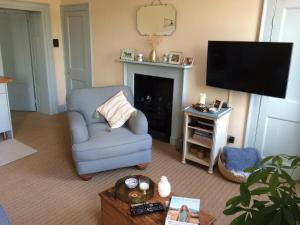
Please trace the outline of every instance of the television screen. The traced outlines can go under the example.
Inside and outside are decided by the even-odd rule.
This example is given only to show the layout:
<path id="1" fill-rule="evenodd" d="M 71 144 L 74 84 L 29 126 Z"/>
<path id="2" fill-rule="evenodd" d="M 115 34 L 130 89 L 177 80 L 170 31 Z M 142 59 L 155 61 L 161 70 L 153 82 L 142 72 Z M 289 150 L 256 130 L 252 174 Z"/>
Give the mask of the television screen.
<path id="1" fill-rule="evenodd" d="M 207 73 L 206 84 L 215 87 L 240 91 L 275 97 L 285 98 L 290 64 L 293 43 L 265 42 L 250 42 L 216 41 L 208 41 Z"/>

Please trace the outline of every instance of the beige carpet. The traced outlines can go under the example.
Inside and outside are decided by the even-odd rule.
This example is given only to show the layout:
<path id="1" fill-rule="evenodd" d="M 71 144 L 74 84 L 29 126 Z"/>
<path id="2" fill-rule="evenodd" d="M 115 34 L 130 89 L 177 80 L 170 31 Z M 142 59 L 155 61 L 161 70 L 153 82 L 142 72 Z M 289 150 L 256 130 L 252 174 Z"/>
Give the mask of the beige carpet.
<path id="1" fill-rule="evenodd" d="M 240 186 L 224 180 L 217 171 L 212 175 L 208 174 L 205 168 L 189 164 L 184 165 L 180 163 L 180 155 L 171 145 L 154 141 L 153 152 L 153 162 L 147 170 L 140 172 L 133 168 L 121 169 L 101 173 L 88 182 L 81 181 L 75 173 L 71 158 L 70 143 L 66 115 L 62 114 L 51 117 L 36 113 L 13 113 L 14 129 L 16 138 L 22 142 L 37 150 L 36 154 L 0 167 L 0 203 L 4 206 L 10 217 L 13 225 L 56 225 L 60 224 L 69 225 L 94 225 L 99 224 L 100 213 L 100 204 L 98 193 L 114 185 L 115 181 L 128 174 L 143 174 L 151 177 L 154 181 L 158 181 L 161 175 L 167 175 L 172 185 L 172 191 L 183 196 L 201 198 L 201 207 L 217 218 L 217 225 L 224 225 L 229 224 L 229 219 L 222 214 L 226 200 L 238 192 Z"/>
<path id="2" fill-rule="evenodd" d="M 0 166 L 2 166 L 12 162 L 30 155 L 36 153 L 36 150 L 20 142 L 15 139 L 8 139 L 10 140 L 2 141 L 0 143 Z"/>

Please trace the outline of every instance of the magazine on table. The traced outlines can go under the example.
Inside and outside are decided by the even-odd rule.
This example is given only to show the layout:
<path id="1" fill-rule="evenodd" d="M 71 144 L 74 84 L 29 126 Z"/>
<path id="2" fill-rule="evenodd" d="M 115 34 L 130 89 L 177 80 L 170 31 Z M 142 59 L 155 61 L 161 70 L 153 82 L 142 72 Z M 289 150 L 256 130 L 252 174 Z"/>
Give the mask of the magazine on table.
<path id="1" fill-rule="evenodd" d="M 191 225 L 200 224 L 199 214 L 200 210 L 200 199 L 186 198 L 184 197 L 172 196 L 169 207 L 165 223 L 165 225 Z"/>

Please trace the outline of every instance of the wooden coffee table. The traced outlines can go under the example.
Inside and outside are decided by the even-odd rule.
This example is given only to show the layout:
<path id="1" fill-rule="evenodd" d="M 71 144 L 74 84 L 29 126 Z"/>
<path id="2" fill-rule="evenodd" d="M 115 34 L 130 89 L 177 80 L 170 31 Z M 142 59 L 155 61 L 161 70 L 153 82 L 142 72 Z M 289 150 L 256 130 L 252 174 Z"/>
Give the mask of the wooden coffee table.
<path id="1" fill-rule="evenodd" d="M 99 194 L 101 201 L 101 217 L 102 225 L 165 225 L 166 212 L 159 212 L 133 217 L 130 214 L 130 208 L 129 204 L 123 202 L 115 198 L 114 191 L 114 187 Z M 205 212 L 201 210 L 200 213 L 200 225 L 213 225 L 216 219 L 212 216 Z M 160 202 L 164 205 L 169 198 L 162 198 L 158 195 L 157 188 L 157 184 L 155 184 L 155 193 L 153 197 L 149 202 Z"/>

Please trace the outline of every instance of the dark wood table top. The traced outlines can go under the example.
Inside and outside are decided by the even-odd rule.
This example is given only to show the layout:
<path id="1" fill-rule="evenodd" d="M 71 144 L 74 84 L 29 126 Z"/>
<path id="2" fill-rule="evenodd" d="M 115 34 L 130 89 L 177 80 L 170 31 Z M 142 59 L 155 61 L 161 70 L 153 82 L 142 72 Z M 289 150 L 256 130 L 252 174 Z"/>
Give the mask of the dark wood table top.
<path id="1" fill-rule="evenodd" d="M 130 214 L 130 208 L 129 204 L 125 203 L 120 200 L 115 198 L 114 191 L 114 187 L 111 188 L 99 194 L 102 200 L 106 200 L 110 205 L 126 218 L 132 221 L 133 224 L 165 224 L 165 220 L 167 212 L 160 212 L 133 217 Z M 200 224 L 203 225 L 212 225 L 215 221 L 216 220 L 213 216 L 202 210 L 200 212 Z M 161 202 L 165 206 L 165 202 L 170 200 L 170 198 L 163 198 L 159 196 L 157 189 L 157 184 L 155 184 L 155 189 L 154 193 L 155 193 L 153 197 L 149 202 Z"/>

